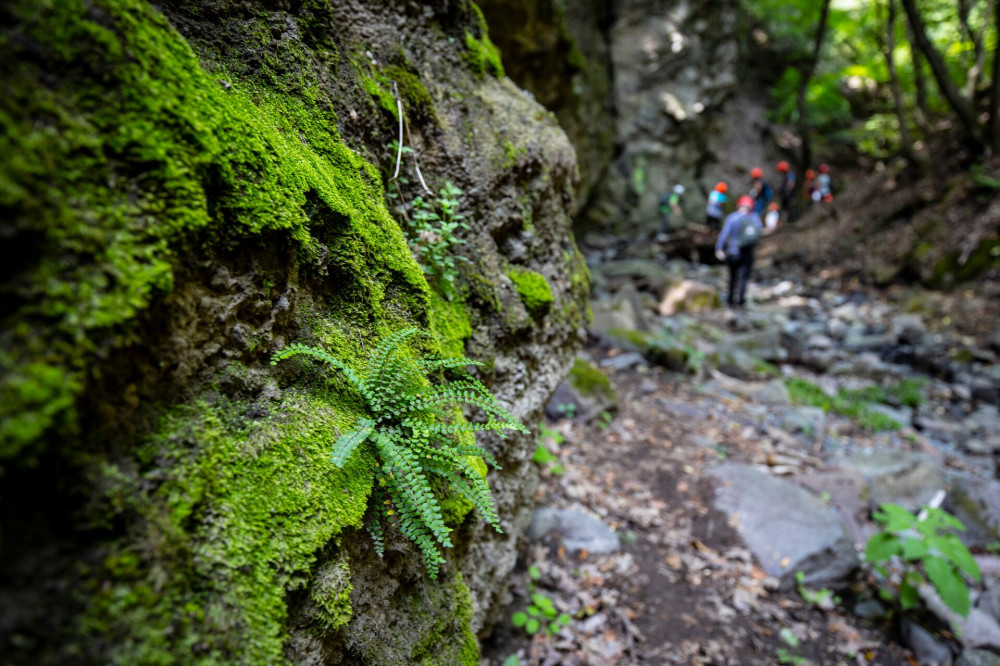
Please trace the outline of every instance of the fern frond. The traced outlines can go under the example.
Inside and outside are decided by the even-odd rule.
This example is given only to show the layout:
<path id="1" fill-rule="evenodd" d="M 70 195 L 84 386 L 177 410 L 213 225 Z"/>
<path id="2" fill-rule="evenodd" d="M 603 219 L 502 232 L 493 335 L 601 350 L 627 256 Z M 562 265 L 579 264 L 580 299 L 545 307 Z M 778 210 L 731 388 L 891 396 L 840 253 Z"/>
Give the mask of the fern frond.
<path id="1" fill-rule="evenodd" d="M 444 523 L 439 505 L 414 453 L 410 449 L 398 445 L 394 438 L 381 431 L 377 436 L 376 444 L 384 462 L 383 469 L 395 503 L 400 510 L 414 513 L 419 515 L 427 529 L 442 546 L 451 548 L 450 531 Z"/>
<path id="2" fill-rule="evenodd" d="M 361 380 L 352 368 L 341 361 L 324 350 L 297 343 L 294 343 L 278 351 L 272 356 L 271 365 L 277 365 L 277 363 L 297 355 L 305 355 L 322 361 L 340 370 L 355 388 L 361 389 Z"/>
<path id="3" fill-rule="evenodd" d="M 355 448 L 372 434 L 375 424 L 372 420 L 365 418 L 361 418 L 356 429 L 340 437 L 335 444 L 331 456 L 331 461 L 337 468 L 342 468 L 348 458 Z"/>
<path id="4" fill-rule="evenodd" d="M 354 429 L 338 438 L 331 452 L 331 462 L 342 469 L 359 444 L 373 440 L 380 463 L 364 524 L 380 557 L 385 549 L 385 528 L 394 527 L 420 550 L 428 575 L 435 578 L 444 562 L 443 549 L 452 547 L 451 532 L 444 522 L 441 507 L 430 483 L 431 475 L 447 482 L 452 491 L 470 502 L 487 522 L 500 532 L 499 518 L 488 484 L 469 458 L 476 455 L 495 468 L 500 468 L 493 456 L 479 445 L 459 442 L 458 434 L 491 430 L 503 437 L 506 430 L 528 432 L 478 379 L 468 374 L 468 367 L 483 365 L 468 358 L 420 357 L 403 347 L 415 335 L 428 335 L 415 328 L 404 328 L 385 337 L 372 352 L 362 375 L 323 350 L 294 343 L 273 355 L 272 364 L 301 354 L 337 367 L 364 398 L 370 410 L 369 416 L 359 419 Z M 485 413 L 486 423 L 453 422 L 450 418 L 461 405 L 478 407 Z M 436 384 L 428 380 L 428 374 L 439 376 L 452 370 L 460 379 Z"/>

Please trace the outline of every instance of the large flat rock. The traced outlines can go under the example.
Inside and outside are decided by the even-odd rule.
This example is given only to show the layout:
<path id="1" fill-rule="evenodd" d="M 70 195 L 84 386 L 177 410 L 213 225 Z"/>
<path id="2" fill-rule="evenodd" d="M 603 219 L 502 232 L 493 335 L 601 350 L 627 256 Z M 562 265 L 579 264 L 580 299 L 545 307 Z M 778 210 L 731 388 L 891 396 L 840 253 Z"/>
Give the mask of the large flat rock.
<path id="1" fill-rule="evenodd" d="M 804 571 L 806 584 L 815 587 L 843 587 L 858 566 L 858 558 L 852 540 L 848 538 L 837 514 L 804 489 L 787 481 L 739 464 L 727 463 L 712 470 L 711 474 L 719 480 L 715 500 L 716 508 L 730 516 L 730 520 L 766 572 L 780 580 L 784 588 L 793 586 L 797 571 Z"/>

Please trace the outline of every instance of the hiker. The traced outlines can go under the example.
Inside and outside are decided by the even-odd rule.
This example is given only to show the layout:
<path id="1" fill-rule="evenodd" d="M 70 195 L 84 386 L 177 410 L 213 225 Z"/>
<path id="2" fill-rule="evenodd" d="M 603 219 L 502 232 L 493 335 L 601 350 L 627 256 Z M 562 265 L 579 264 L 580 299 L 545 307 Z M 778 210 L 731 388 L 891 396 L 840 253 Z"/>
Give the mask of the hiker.
<path id="1" fill-rule="evenodd" d="M 768 183 L 763 179 L 763 173 L 762 169 L 758 167 L 754 167 L 750 172 L 750 176 L 752 180 L 751 187 L 749 194 L 754 202 L 754 209 L 759 219 L 763 216 L 768 203 L 771 201 L 773 194 L 772 190 Z"/>
<path id="2" fill-rule="evenodd" d="M 816 180 L 820 198 L 823 202 L 828 202 L 833 200 L 833 190 L 832 179 L 829 173 L 829 167 L 826 163 L 819 166 L 819 174 Z"/>
<path id="3" fill-rule="evenodd" d="M 727 216 L 715 246 L 716 257 L 721 261 L 726 261 L 729 268 L 729 287 L 727 303 L 730 308 L 745 306 L 745 296 L 754 259 L 754 251 L 763 229 L 760 218 L 754 212 L 754 200 L 749 196 L 742 196 L 738 201 L 736 211 Z"/>
<path id="4" fill-rule="evenodd" d="M 719 182 L 709 194 L 705 212 L 706 218 L 705 224 L 713 231 L 717 231 L 721 229 L 723 216 L 724 216 L 723 206 L 728 200 L 727 193 L 727 184 L 724 182 Z"/>
<path id="5" fill-rule="evenodd" d="M 680 205 L 680 200 L 685 191 L 684 185 L 676 184 L 670 194 L 661 195 L 660 200 L 660 206 L 661 224 L 660 233 L 665 234 L 669 233 L 672 227 L 676 227 L 680 225 L 683 220 L 683 212 Z"/>
<path id="6" fill-rule="evenodd" d="M 781 213 L 778 203 L 773 202 L 768 205 L 768 210 L 764 219 L 764 228 L 766 233 L 771 232 L 779 226 Z"/>
<path id="7" fill-rule="evenodd" d="M 811 169 L 806 169 L 803 187 L 803 196 L 807 202 L 811 203 L 819 200 L 818 190 L 815 183 L 815 179 L 816 175 L 815 171 Z"/>
<path id="8" fill-rule="evenodd" d="M 796 184 L 796 174 L 790 168 L 788 161 L 778 161 L 777 168 L 781 179 L 778 192 L 782 211 L 791 219 L 793 206 L 793 195 Z"/>

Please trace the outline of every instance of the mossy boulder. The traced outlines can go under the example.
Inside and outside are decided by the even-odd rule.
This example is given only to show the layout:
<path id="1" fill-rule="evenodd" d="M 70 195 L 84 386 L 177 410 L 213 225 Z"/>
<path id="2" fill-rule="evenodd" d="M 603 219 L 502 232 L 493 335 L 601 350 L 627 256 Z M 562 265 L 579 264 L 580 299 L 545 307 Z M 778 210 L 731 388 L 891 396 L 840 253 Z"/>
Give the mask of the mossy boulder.
<path id="1" fill-rule="evenodd" d="M 478 632 L 494 617 L 529 514 L 535 480 L 529 436 L 479 439 L 505 468 L 489 476 L 505 532 L 497 535 L 460 501 L 446 504 L 456 544 L 438 580 L 430 580 L 411 542 L 391 532 L 380 560 L 361 526 L 378 461 L 363 444 L 340 470 L 329 459 L 333 443 L 367 413 L 364 402 L 337 373 L 297 361 L 270 367 L 271 353 L 295 341 L 322 347 L 351 367 L 360 368 L 380 339 L 410 325 L 436 334 L 419 351 L 469 355 L 488 362 L 478 376 L 523 422 L 537 421 L 546 398 L 573 362 L 586 309 L 586 282 L 561 271 L 577 250 L 569 232 L 576 168 L 568 141 L 550 116 L 503 77 L 473 74 L 462 57 L 466 31 L 485 44 L 485 26 L 471 2 L 430 7 L 417 22 L 391 2 L 221 2 L 148 4 L 139 0 L 69 0 L 56 3 L 14 2 L 0 12 L 0 125 L 0 224 L 11 261 L 0 274 L 4 321 L 0 336 L 0 532 L 3 536 L 0 595 L 18 609 L 0 623 L 6 663 L 276 664 L 289 662 L 476 663 Z M 414 151 L 419 151 L 424 176 L 435 189 L 450 180 L 466 190 L 467 256 L 452 300 L 432 291 L 383 195 L 389 145 L 399 135 L 388 82 L 396 80 Z M 533 240 L 517 261 L 524 270 L 548 276 L 549 309 L 530 309 L 504 273 L 503 240 L 521 228 L 523 207 L 532 209 Z M 524 154 L 523 167 L 501 167 L 506 142 Z"/>

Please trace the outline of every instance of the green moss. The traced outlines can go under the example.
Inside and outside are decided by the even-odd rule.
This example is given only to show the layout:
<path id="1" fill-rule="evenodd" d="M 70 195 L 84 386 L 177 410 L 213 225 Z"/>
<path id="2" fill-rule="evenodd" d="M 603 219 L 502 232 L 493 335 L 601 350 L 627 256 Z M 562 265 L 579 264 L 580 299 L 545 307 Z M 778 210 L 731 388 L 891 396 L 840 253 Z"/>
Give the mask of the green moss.
<path id="1" fill-rule="evenodd" d="M 448 301 L 436 293 L 431 293 L 431 313 L 432 330 L 441 342 L 442 350 L 446 356 L 465 356 L 465 341 L 472 335 L 472 329 L 464 301 L 459 299 Z"/>
<path id="2" fill-rule="evenodd" d="M 305 267 L 341 260 L 356 279 L 351 294 L 375 309 L 367 317 L 378 320 L 389 283 L 405 283 L 412 293 L 426 292 L 425 281 L 383 204 L 375 171 L 341 143 L 332 110 L 303 84 L 300 97 L 274 93 L 258 80 L 239 80 L 223 71 L 205 72 L 190 48 L 159 13 L 137 0 L 106 4 L 106 23 L 96 23 L 83 0 L 40 6 L 22 5 L 24 41 L 52 45 L 43 63 L 20 54 L 12 43 L 4 45 L 16 67 L 4 73 L 4 102 L 0 112 L 0 206 L 11 213 L 21 239 L 31 239 L 47 250 L 38 261 L 23 268 L 11 286 L 19 304 L 4 330 L 0 358 L 0 458 L 35 457 L 40 436 L 56 426 L 62 433 L 73 432 L 73 406 L 96 352 L 130 339 L 128 330 L 138 315 L 173 289 L 175 262 L 201 244 L 278 232 L 290 240 L 290 250 Z M 43 87 L 44 72 L 73 69 L 102 73 L 96 80 L 82 75 Z M 314 216 L 330 221 L 325 227 L 307 214 L 309 197 L 322 209 Z M 413 309 L 426 308 L 426 296 L 418 296 Z M 274 79 L 277 64 L 261 78 Z"/>
<path id="3" fill-rule="evenodd" d="M 505 273 L 513 282 L 516 290 L 522 302 L 532 315 L 536 317 L 543 315 L 548 311 L 554 299 L 549 285 L 544 276 L 537 272 L 521 268 L 512 268 Z"/>
<path id="4" fill-rule="evenodd" d="M 489 37 L 486 22 L 481 10 L 475 3 L 469 3 L 476 16 L 478 31 L 480 35 L 479 40 L 470 32 L 466 32 L 465 37 L 466 52 L 462 54 L 463 59 L 468 63 L 472 71 L 480 76 L 484 76 L 489 73 L 498 78 L 502 78 L 505 74 L 499 50 L 492 42 Z"/>
<path id="5" fill-rule="evenodd" d="M 381 67 L 375 65 L 366 57 L 357 53 L 352 60 L 365 90 L 376 102 L 378 106 L 390 113 L 394 119 L 398 120 L 398 107 L 393 87 L 394 82 L 404 111 L 404 115 L 411 117 L 415 116 L 428 119 L 437 124 L 436 111 L 431 96 L 417 75 L 404 66 L 392 65 Z"/>
<path id="6" fill-rule="evenodd" d="M 442 664 L 459 664 L 463 666 L 475 666 L 478 662 L 480 655 L 477 639 L 470 629 L 474 611 L 471 595 L 460 573 L 456 573 L 450 586 L 443 585 L 433 590 L 428 600 L 418 597 L 411 598 L 410 603 L 419 608 L 428 607 L 441 609 L 436 615 L 434 625 L 428 633 L 414 645 L 410 663 L 431 666 Z"/>
<path id="7" fill-rule="evenodd" d="M 107 557 L 103 572 L 98 572 L 82 624 L 85 632 L 100 634 L 108 643 L 108 663 L 281 663 L 287 612 L 284 595 L 308 582 L 317 552 L 347 526 L 359 526 L 367 504 L 376 462 L 370 450 L 354 454 L 342 471 L 329 462 L 329 453 L 335 440 L 357 417 L 331 394 L 309 395 L 287 391 L 282 402 L 273 408 L 278 417 L 259 422 L 232 417 L 241 406 L 198 404 L 175 408 L 164 419 L 159 430 L 135 453 L 139 466 L 154 474 L 156 491 L 144 493 L 145 477 L 128 475 L 112 465 L 104 467 L 103 484 L 113 510 L 145 516 L 132 535 Z M 315 595 L 320 597 L 323 621 L 339 627 L 350 615 L 348 592 L 321 585 Z"/>
<path id="8" fill-rule="evenodd" d="M 569 375 L 569 380 L 573 387 L 585 395 L 606 395 L 613 396 L 615 392 L 608 377 L 598 368 L 591 363 L 581 358 L 576 358 Z"/>
<path id="9" fill-rule="evenodd" d="M 346 558 L 341 558 L 326 566 L 320 571 L 316 581 L 311 587 L 309 596 L 316 608 L 318 624 L 317 629 L 320 634 L 328 634 L 346 625 L 352 617 L 351 596 L 353 589 L 350 577 L 350 569 Z"/>

